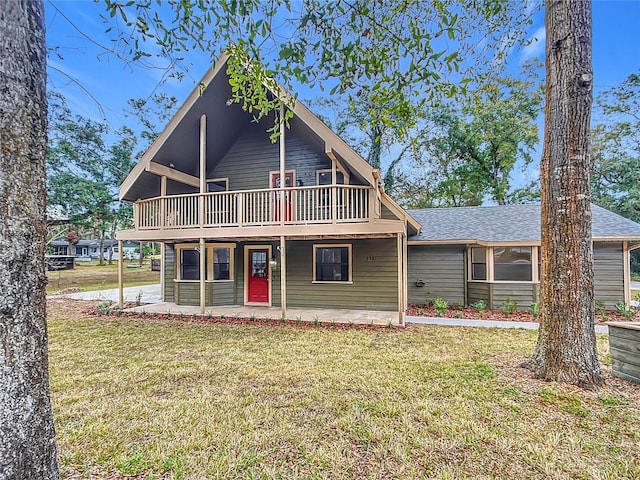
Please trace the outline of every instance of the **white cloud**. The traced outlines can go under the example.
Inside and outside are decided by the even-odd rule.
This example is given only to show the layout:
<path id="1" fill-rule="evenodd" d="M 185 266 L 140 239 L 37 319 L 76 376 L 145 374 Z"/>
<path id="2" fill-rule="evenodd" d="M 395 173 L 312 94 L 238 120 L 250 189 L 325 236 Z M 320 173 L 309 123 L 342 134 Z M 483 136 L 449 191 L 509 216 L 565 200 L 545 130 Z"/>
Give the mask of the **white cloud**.
<path id="1" fill-rule="evenodd" d="M 542 26 L 537 29 L 529 39 L 529 44 L 522 48 L 521 57 L 521 62 L 528 60 L 532 58 L 540 56 L 544 52 L 545 44 L 546 34 L 544 26 Z"/>

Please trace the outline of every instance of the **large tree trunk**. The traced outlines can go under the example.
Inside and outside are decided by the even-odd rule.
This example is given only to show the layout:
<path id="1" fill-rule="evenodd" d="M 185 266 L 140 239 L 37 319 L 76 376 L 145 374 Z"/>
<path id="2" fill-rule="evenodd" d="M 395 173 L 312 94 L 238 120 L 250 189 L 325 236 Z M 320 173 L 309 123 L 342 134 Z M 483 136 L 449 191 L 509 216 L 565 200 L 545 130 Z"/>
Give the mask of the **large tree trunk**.
<path id="1" fill-rule="evenodd" d="M 536 376 L 548 380 L 575 384 L 585 388 L 595 388 L 603 383 L 603 379 L 597 356 L 594 322 L 593 258 L 589 185 L 589 131 L 592 100 L 591 34 L 591 5 L 589 0 L 552 0 L 546 4 L 546 19 L 547 79 L 544 146 L 541 167 L 542 193 L 542 240 L 541 315 L 538 341 L 532 356 L 526 364 Z"/>
<path id="2" fill-rule="evenodd" d="M 45 57 L 44 7 L 40 0 L 4 0 L 0 4 L 0 298 L 0 479 L 54 479 L 59 478 L 49 391 L 44 254 L 46 233 L 46 215 L 45 162 L 47 109 L 45 91 Z"/>

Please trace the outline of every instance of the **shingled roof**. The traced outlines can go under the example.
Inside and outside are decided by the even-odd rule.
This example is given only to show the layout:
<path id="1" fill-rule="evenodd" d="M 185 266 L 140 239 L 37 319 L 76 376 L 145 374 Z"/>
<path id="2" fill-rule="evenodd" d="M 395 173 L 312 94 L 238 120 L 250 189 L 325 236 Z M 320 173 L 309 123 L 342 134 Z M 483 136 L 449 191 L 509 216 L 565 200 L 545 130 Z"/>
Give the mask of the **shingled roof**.
<path id="1" fill-rule="evenodd" d="M 441 243 L 486 243 L 529 242 L 540 243 L 540 205 L 507 205 L 503 206 L 493 206 L 446 208 L 433 208 L 407 211 L 422 224 L 422 229 L 420 233 L 409 238 L 409 242 L 414 241 Z M 592 205 L 593 225 L 593 240 L 640 240 L 640 224 L 637 223 L 596 205 Z"/>

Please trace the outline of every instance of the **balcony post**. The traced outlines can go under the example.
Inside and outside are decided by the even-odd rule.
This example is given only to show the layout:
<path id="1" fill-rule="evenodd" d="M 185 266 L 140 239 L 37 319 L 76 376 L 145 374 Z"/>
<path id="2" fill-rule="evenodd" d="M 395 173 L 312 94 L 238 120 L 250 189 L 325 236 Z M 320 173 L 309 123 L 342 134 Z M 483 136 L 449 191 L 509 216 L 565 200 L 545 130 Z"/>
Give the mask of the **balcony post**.
<path id="1" fill-rule="evenodd" d="M 280 198 L 278 203 L 280 220 L 280 224 L 284 226 L 285 220 L 285 214 L 286 210 L 285 199 L 285 156 L 286 151 L 285 136 L 284 111 L 284 106 L 281 102 L 279 114 L 280 114 L 279 131 L 280 135 L 279 150 L 279 157 L 280 183 L 279 194 Z"/>
<path id="2" fill-rule="evenodd" d="M 166 194 L 167 176 L 161 176 L 161 180 L 160 195 L 161 195 L 160 202 L 160 221 L 158 225 L 162 231 L 164 230 L 167 220 L 166 198 Z"/>
<path id="3" fill-rule="evenodd" d="M 206 192 L 206 149 L 207 119 L 206 114 L 202 114 L 200 118 L 200 169 L 199 167 L 200 178 L 199 213 L 198 223 L 201 229 L 203 228 L 205 217 L 205 199 L 204 195 Z"/>
<path id="4" fill-rule="evenodd" d="M 331 207 L 332 223 L 335 224 L 337 223 L 337 182 L 336 184 L 337 178 L 337 171 L 336 160 L 332 156 L 332 172 L 331 203 Z"/>

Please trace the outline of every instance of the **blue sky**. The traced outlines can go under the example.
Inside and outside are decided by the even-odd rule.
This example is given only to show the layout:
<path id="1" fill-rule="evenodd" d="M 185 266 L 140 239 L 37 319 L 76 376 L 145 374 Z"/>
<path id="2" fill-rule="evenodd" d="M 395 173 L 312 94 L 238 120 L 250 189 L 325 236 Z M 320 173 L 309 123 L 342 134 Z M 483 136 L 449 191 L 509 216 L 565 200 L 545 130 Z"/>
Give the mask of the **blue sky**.
<path id="1" fill-rule="evenodd" d="M 147 60 L 154 69 L 128 64 L 112 55 L 107 54 L 104 47 L 110 45 L 110 39 L 100 15 L 106 15 L 103 2 L 76 1 L 45 1 L 48 47 L 55 49 L 49 56 L 49 73 L 50 87 L 64 93 L 73 109 L 96 120 L 103 116 L 116 128 L 133 120 L 123 114 L 128 98 L 146 98 L 155 91 L 163 91 L 183 101 L 210 66 L 211 60 L 207 53 L 191 51 L 185 59 L 189 73 L 182 81 L 171 79 L 162 83 L 165 62 L 160 59 Z M 640 0 L 595 0 L 593 4 L 593 57 L 595 93 L 619 84 L 631 73 L 640 69 Z M 544 57 L 544 35 L 543 12 L 539 10 L 529 31 L 530 37 L 538 39 L 527 47 L 513 52 L 509 60 L 509 71 L 516 74 L 519 65 L 525 58 Z M 323 95 L 320 89 L 299 92 L 303 99 Z"/>

